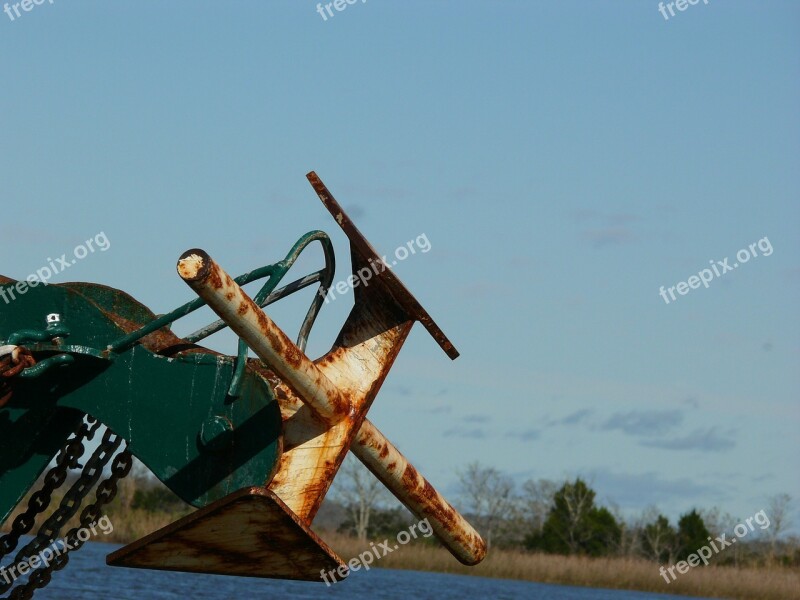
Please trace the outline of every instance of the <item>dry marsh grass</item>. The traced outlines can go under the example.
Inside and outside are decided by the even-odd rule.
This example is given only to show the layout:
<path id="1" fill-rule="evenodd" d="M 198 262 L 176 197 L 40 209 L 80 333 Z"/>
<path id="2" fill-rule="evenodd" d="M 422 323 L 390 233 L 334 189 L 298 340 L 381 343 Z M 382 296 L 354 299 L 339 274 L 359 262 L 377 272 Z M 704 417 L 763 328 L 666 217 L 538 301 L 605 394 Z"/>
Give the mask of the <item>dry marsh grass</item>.
<path id="1" fill-rule="evenodd" d="M 659 573 L 659 565 L 642 559 L 626 558 L 595 558 L 539 554 L 505 550 L 492 550 L 482 563 L 474 567 L 463 566 L 445 550 L 430 544 L 412 543 L 397 550 L 373 564 L 382 568 L 418 570 L 507 579 L 525 580 L 543 583 L 643 591 L 742 600 L 795 600 L 800 597 L 800 573 L 797 569 L 779 568 L 741 568 L 708 566 L 695 568 L 668 584 Z M 324 533 L 320 536 L 344 558 L 348 560 L 369 549 L 369 544 L 337 533 Z"/>
<path id="2" fill-rule="evenodd" d="M 106 512 L 113 526 L 113 531 L 106 535 L 98 531 L 99 535 L 90 540 L 95 542 L 126 544 L 145 536 L 177 520 L 192 511 L 187 511 L 180 513 L 152 512 L 134 509 L 129 509 L 123 513 L 118 508 L 112 509 Z M 70 519 L 62 530 L 62 536 L 74 527 L 80 526 L 79 515 L 76 515 Z M 18 508 L 9 518 L 0 530 L 3 534 L 9 532 L 14 519 L 22 510 Z M 46 512 L 38 518 L 37 527 L 52 513 L 60 498 L 57 498 Z M 36 528 L 30 534 L 35 534 Z"/>
<path id="3" fill-rule="evenodd" d="M 372 567 L 414 570 L 529 581 L 542 583 L 629 590 L 743 600 L 794 600 L 800 597 L 800 570 L 787 568 L 740 568 L 712 566 L 692 569 L 669 584 L 659 575 L 659 565 L 642 559 L 628 558 L 595 558 L 539 554 L 508 550 L 493 549 L 482 563 L 473 568 L 462 565 L 445 550 L 432 543 L 411 542 L 374 563 Z M 140 538 L 176 520 L 185 514 L 155 513 L 134 509 L 122 510 L 113 506 L 109 514 L 115 529 L 109 536 L 100 536 L 92 541 L 126 543 Z M 370 549 L 369 544 L 339 533 L 317 532 L 346 561 Z M 7 531 L 13 518 L 8 520 L 2 529 Z"/>

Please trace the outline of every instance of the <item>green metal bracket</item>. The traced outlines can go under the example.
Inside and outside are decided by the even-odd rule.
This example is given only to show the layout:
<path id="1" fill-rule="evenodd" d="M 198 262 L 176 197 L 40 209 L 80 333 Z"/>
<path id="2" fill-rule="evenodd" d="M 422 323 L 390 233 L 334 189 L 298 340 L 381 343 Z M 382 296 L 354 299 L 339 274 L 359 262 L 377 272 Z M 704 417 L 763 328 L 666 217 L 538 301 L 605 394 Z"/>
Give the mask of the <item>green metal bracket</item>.
<path id="1" fill-rule="evenodd" d="M 76 283 L 33 287 L 0 310 L 0 345 L 25 345 L 35 356 L 38 364 L 23 371 L 14 382 L 13 398 L 0 411 L 0 523 L 5 520 L 86 413 L 96 418 L 126 440 L 131 451 L 185 502 L 201 507 L 244 487 L 264 486 L 271 480 L 282 452 L 280 411 L 267 380 L 247 366 L 247 347 L 240 342 L 237 357 L 221 356 L 194 344 L 226 326 L 218 321 L 181 340 L 172 334 L 168 325 L 206 304 L 198 298 L 159 318 L 124 292 L 98 285 Z M 315 295 L 297 341 L 304 345 L 333 276 L 333 249 L 327 234 L 316 231 L 302 237 L 283 260 L 235 278 L 240 286 L 267 277 L 255 300 L 261 307 L 318 282 L 323 293 Z M 325 267 L 276 291 L 277 286 L 308 244 L 319 240 L 325 256 Z"/>

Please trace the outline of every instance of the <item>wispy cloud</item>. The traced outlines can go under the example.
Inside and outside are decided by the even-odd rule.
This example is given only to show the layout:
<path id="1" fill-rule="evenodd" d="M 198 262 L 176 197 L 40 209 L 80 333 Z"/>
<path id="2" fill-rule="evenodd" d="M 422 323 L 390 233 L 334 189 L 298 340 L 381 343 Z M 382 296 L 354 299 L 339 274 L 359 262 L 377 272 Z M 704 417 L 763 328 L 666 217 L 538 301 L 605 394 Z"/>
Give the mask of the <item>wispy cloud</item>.
<path id="1" fill-rule="evenodd" d="M 668 439 L 643 440 L 640 444 L 644 446 L 672 450 L 697 450 L 705 452 L 717 452 L 732 449 L 736 444 L 735 440 L 730 437 L 724 437 L 717 434 L 713 428 L 704 431 L 700 429 L 694 431 L 686 436 Z"/>
<path id="2" fill-rule="evenodd" d="M 639 474 L 629 474 L 613 472 L 607 469 L 598 469 L 589 473 L 588 479 L 593 480 L 594 486 L 605 497 L 611 498 L 621 503 L 624 508 L 639 508 L 649 505 L 658 505 L 663 507 L 678 502 L 684 502 L 688 498 L 695 498 L 712 493 L 717 494 L 720 490 L 712 484 L 698 483 L 688 478 L 672 479 L 662 478 L 658 473 L 650 472 Z"/>
<path id="3" fill-rule="evenodd" d="M 472 429 L 459 427 L 455 427 L 445 431 L 443 435 L 446 437 L 456 437 L 472 439 L 483 439 L 487 437 L 486 431 L 482 428 L 474 428 Z"/>
<path id="4" fill-rule="evenodd" d="M 537 429 L 532 429 L 527 430 L 514 432 L 515 431 L 508 432 L 507 435 L 509 437 L 516 438 L 524 442 L 534 441 L 539 439 L 541 436 L 541 431 Z"/>
<path id="5" fill-rule="evenodd" d="M 678 410 L 643 410 L 623 413 L 615 413 L 602 425 L 601 429 L 609 431 L 618 430 L 630 435 L 662 435 L 682 423 L 684 414 Z"/>
<path id="6" fill-rule="evenodd" d="M 564 417 L 556 419 L 550 419 L 545 423 L 549 426 L 563 426 L 580 424 L 586 421 L 594 412 L 592 409 L 581 409 Z"/>

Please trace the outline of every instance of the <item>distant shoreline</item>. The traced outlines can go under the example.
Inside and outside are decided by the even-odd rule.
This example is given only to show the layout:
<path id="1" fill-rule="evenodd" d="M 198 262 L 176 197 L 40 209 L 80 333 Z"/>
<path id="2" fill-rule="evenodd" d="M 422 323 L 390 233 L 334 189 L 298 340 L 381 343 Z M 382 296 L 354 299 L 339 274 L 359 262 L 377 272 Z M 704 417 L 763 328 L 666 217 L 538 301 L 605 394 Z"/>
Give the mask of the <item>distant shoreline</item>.
<path id="1" fill-rule="evenodd" d="M 388 568 L 486 577 L 585 587 L 744 600 L 795 600 L 800 589 L 800 570 L 782 567 L 766 568 L 739 568 L 723 566 L 711 566 L 693 570 L 668 585 L 659 574 L 659 565 L 651 561 L 621 557 L 595 558 L 534 553 L 511 550 L 492 549 L 485 560 L 473 568 L 461 564 L 443 548 L 427 543 L 412 543 L 374 563 L 373 568 Z M 369 548 L 370 544 L 338 533 L 317 532 L 346 561 Z"/>
<path id="2" fill-rule="evenodd" d="M 659 564 L 643 559 L 620 557 L 595 558 L 526 552 L 517 550 L 491 549 L 486 559 L 475 567 L 464 566 L 432 539 L 425 542 L 413 542 L 373 563 L 370 567 L 465 575 L 573 586 L 743 600 L 794 600 L 800 587 L 800 569 L 786 567 L 740 568 L 713 565 L 693 570 L 668 584 L 659 576 Z M 122 515 L 118 508 L 109 512 L 115 529 L 110 535 L 91 538 L 92 542 L 110 544 L 128 544 L 180 518 L 181 514 L 153 513 L 132 509 Z M 340 533 L 317 530 L 318 535 L 347 562 L 370 548 L 370 543 Z M 2 528 L 3 534 L 9 531 L 12 518 Z"/>

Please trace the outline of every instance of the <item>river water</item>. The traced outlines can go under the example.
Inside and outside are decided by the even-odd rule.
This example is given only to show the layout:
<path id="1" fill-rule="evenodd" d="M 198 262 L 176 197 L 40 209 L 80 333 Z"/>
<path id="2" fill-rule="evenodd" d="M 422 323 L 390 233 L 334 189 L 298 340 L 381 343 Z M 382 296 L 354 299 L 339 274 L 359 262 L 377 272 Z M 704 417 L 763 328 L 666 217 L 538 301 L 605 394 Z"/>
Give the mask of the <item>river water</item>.
<path id="1" fill-rule="evenodd" d="M 136 569 L 114 568 L 105 565 L 105 556 L 120 546 L 89 542 L 79 551 L 71 554 L 69 563 L 63 571 L 55 573 L 51 585 L 35 594 L 36 600 L 95 600 L 100 599 L 141 600 L 208 600 L 245 598 L 287 600 L 325 599 L 368 600 L 385 599 L 389 600 L 424 599 L 462 600 L 467 598 L 503 600 L 673 600 L 686 597 L 661 594 L 563 586 L 467 576 L 384 569 L 354 572 L 344 581 L 328 587 L 322 582 L 300 582 L 178 573 Z"/>

